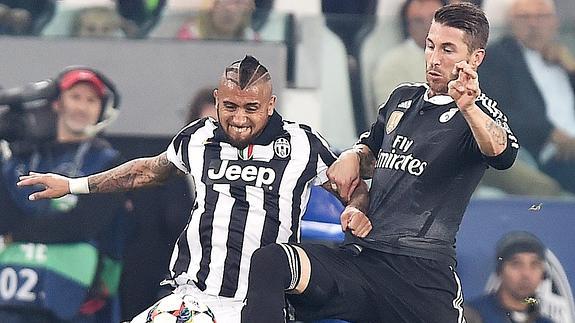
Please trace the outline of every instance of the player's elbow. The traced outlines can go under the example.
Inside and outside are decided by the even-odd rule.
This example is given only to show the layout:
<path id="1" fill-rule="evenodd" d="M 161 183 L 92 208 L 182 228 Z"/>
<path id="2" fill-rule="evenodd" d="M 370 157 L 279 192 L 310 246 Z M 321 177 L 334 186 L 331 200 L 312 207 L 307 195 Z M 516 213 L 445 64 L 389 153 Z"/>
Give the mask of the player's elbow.
<path id="1" fill-rule="evenodd" d="M 486 156 L 487 163 L 492 167 L 498 170 L 504 170 L 510 168 L 513 164 L 516 158 L 517 154 L 517 149 L 510 147 L 506 147 L 506 148 L 499 152 L 499 153 L 492 156 Z"/>

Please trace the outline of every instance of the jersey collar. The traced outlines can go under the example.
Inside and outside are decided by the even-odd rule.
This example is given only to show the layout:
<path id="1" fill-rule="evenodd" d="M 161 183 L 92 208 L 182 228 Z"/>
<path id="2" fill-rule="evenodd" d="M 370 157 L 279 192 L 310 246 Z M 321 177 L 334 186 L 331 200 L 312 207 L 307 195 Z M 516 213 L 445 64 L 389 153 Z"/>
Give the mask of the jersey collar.
<path id="1" fill-rule="evenodd" d="M 425 101 L 435 105 L 446 105 L 451 103 L 454 102 L 453 98 L 448 95 L 436 95 L 432 97 L 429 97 L 429 92 L 430 90 L 428 86 L 426 85 L 427 90 L 426 91 L 423 98 L 424 100 Z"/>

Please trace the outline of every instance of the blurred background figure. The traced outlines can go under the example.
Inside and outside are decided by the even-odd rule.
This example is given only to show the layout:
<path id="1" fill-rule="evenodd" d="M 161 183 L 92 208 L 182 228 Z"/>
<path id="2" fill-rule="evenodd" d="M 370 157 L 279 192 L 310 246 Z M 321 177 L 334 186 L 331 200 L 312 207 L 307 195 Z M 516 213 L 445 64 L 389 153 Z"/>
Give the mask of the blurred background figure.
<path id="1" fill-rule="evenodd" d="M 3 278 L 14 272 L 13 290 L 9 291 L 3 290 L 0 300 L 0 323 L 76 323 L 119 322 L 120 315 L 118 291 L 127 218 L 131 205 L 122 194 L 105 194 L 97 196 L 80 196 L 69 194 L 57 200 L 35 203 L 28 200 L 28 196 L 33 190 L 17 188 L 16 183 L 20 176 L 33 172 L 61 172 L 75 177 L 88 175 L 118 165 L 121 161 L 121 155 L 107 141 L 97 136 L 114 118 L 117 113 L 119 96 L 114 85 L 101 74 L 86 67 L 72 67 L 64 70 L 52 83 L 55 96 L 47 98 L 48 105 L 39 109 L 53 109 L 55 122 L 55 135 L 30 140 L 25 134 L 20 138 L 12 138 L 10 154 L 0 155 L 0 235 L 4 236 L 5 248 L 0 254 L 0 272 Z M 37 122 L 48 122 L 49 118 L 38 118 Z"/>
<path id="2" fill-rule="evenodd" d="M 208 116 L 213 118 L 217 120 L 217 113 L 215 103 L 215 99 L 213 95 L 213 91 L 216 87 L 206 87 L 198 90 L 190 102 L 188 106 L 188 110 L 186 119 L 186 123 L 190 123 L 194 121 Z"/>
<path id="3" fill-rule="evenodd" d="M 539 301 L 536 291 L 544 279 L 545 267 L 545 248 L 542 242 L 533 234 L 523 231 L 515 231 L 507 234 L 498 241 L 496 248 L 496 272 L 500 280 L 500 287 L 494 292 L 470 301 L 465 307 L 465 315 L 468 323 L 554 323 L 551 319 L 545 317 L 539 313 Z"/>
<path id="4" fill-rule="evenodd" d="M 124 35 L 121 29 L 122 19 L 113 8 L 107 7 L 86 7 L 88 8 L 83 8 L 77 11 L 74 16 L 70 33 L 71 36 L 80 37 L 116 37 Z"/>
<path id="5" fill-rule="evenodd" d="M 0 34 L 17 35 L 38 35 L 42 29 L 50 20 L 54 14 L 56 4 L 56 0 L 0 0 Z"/>
<path id="6" fill-rule="evenodd" d="M 575 58 L 565 45 L 558 41 L 559 21 L 553 0 L 513 0 L 507 14 L 511 32 L 487 48 L 489 53 L 479 70 L 482 81 L 482 89 L 491 94 L 513 122 L 515 132 L 521 140 L 521 145 L 530 155 L 532 161 L 545 173 L 552 177 L 565 189 L 575 193 Z"/>
<path id="7" fill-rule="evenodd" d="M 213 0 L 212 4 L 205 10 L 192 17 L 180 27 L 177 34 L 177 38 L 183 40 L 199 39 L 220 40 L 259 40 L 259 36 L 251 27 L 251 17 L 255 7 L 254 0 Z"/>
<path id="8" fill-rule="evenodd" d="M 162 16 L 162 13 L 166 5 L 167 0 L 115 0 L 116 4 L 116 10 L 122 18 L 122 28 L 126 36 L 132 38 L 144 38 L 156 25 Z"/>

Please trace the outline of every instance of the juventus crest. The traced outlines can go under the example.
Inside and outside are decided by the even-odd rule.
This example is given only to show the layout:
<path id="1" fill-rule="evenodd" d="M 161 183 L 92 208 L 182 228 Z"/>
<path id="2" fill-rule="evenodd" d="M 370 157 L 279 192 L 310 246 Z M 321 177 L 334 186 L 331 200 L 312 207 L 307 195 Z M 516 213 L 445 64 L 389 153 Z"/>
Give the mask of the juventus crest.
<path id="1" fill-rule="evenodd" d="M 286 158 L 290 155 L 291 151 L 291 146 L 289 142 L 286 138 L 280 138 L 276 139 L 273 146 L 275 154 L 276 155 L 280 158 Z"/>

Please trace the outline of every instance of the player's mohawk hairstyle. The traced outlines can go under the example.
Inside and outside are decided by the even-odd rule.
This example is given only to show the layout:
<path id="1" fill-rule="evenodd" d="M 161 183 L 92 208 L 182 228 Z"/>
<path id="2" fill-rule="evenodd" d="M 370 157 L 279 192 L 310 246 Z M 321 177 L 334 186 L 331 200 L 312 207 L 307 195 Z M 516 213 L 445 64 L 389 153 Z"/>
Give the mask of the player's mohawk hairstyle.
<path id="1" fill-rule="evenodd" d="M 226 68 L 225 73 L 225 78 L 239 85 L 242 90 L 259 82 L 260 80 L 269 81 L 271 77 L 266 67 L 260 64 L 258 60 L 252 56 L 247 55 L 240 61 L 236 61 Z"/>

